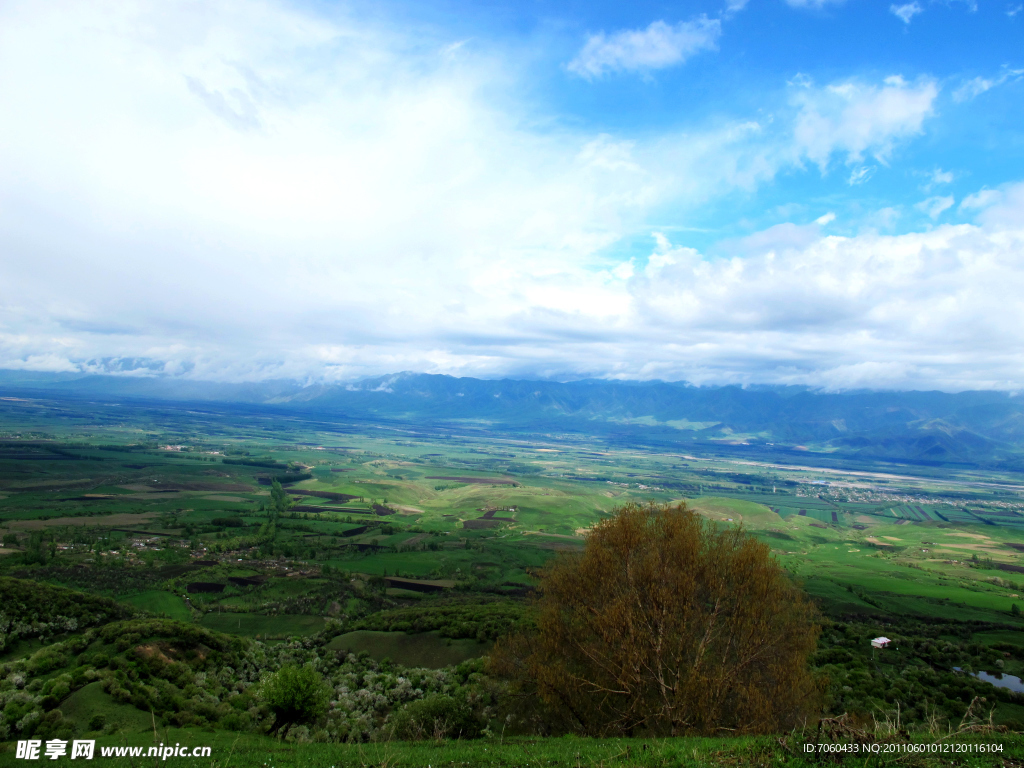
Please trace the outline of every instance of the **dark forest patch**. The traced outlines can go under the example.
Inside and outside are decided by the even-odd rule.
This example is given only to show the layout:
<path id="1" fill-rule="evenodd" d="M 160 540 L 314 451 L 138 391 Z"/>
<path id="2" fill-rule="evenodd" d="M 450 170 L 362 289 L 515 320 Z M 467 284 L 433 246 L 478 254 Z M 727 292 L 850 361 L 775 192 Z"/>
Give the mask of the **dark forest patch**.
<path id="1" fill-rule="evenodd" d="M 300 496 L 322 498 L 340 502 L 346 502 L 358 498 L 357 496 L 342 493 L 322 491 L 318 491 L 289 489 L 286 494 L 293 496 Z"/>
<path id="2" fill-rule="evenodd" d="M 228 577 L 228 581 L 235 586 L 242 587 L 257 586 L 262 585 L 266 581 L 265 577 L 259 576 L 253 577 Z"/>
<path id="3" fill-rule="evenodd" d="M 402 578 L 390 577 L 385 577 L 385 581 L 391 587 L 425 593 L 439 593 L 451 587 L 431 582 L 417 581 Z"/>
<path id="4" fill-rule="evenodd" d="M 188 584 L 186 588 L 187 592 L 191 594 L 214 593 L 219 593 L 223 592 L 225 585 L 213 582 L 193 582 Z"/>

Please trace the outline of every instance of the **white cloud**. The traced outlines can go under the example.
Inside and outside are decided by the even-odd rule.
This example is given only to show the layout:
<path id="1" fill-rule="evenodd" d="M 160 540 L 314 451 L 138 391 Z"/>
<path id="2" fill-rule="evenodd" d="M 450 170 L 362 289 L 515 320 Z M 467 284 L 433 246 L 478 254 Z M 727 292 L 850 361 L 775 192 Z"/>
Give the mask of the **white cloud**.
<path id="1" fill-rule="evenodd" d="M 955 200 L 953 196 L 933 196 L 915 205 L 915 208 L 925 213 L 932 219 L 936 219 L 944 212 L 954 206 Z"/>
<path id="2" fill-rule="evenodd" d="M 882 163 L 886 163 L 897 143 L 922 132 L 924 121 L 934 113 L 934 103 L 940 89 L 933 79 L 922 78 L 911 84 L 899 76 L 890 76 L 879 86 L 856 81 L 834 84 L 821 89 L 805 87 L 794 90 L 794 100 L 799 110 L 795 127 L 795 140 L 802 153 L 824 171 L 835 153 L 843 154 L 848 164 L 859 164 L 867 153 Z M 861 179 L 855 174 L 851 179 L 852 184 Z"/>
<path id="3" fill-rule="evenodd" d="M 0 5 L 0 97 L 10 118 L 0 121 L 0 366 L 56 370 L 144 370 L 213 379 L 338 378 L 411 369 L 481 375 L 587 373 L 715 380 L 811 380 L 820 371 L 882 370 L 899 360 L 907 377 L 924 377 L 921 359 L 898 355 L 901 321 L 876 319 L 868 299 L 886 293 L 889 265 L 926 242 L 950 259 L 1001 259 L 1017 245 L 1011 224 L 1015 197 L 1005 189 L 981 213 L 983 224 L 890 239 L 823 237 L 827 214 L 811 225 L 783 224 L 731 244 L 736 258 L 712 259 L 664 239 L 646 262 L 606 254 L 670 209 L 679 223 L 700 203 L 751 189 L 805 162 L 859 164 L 866 155 L 883 158 L 922 129 L 937 88 L 929 81 L 825 85 L 802 81 L 791 104 L 769 104 L 775 120 L 740 120 L 636 139 L 551 126 L 517 100 L 515 58 L 486 53 L 489 47 L 414 38 L 269 2 L 23 2 Z M 839 284 L 852 279 L 864 285 L 841 331 L 828 313 Z M 827 322 L 804 340 L 792 318 L 821 304 Z M 706 317 L 668 306 L 667 293 L 693 291 Z M 989 375 L 975 358 L 935 379 Z M 958 266 L 956 291 L 987 287 Z M 714 296 L 737 315 L 715 330 Z M 985 333 L 993 303 L 973 306 Z M 935 311 L 937 289 L 919 299 L 927 313 Z M 954 348 L 975 355 L 975 335 Z M 867 327 L 879 335 L 872 343 L 858 342 Z M 851 267 L 829 253 L 850 252 Z"/>
<path id="4" fill-rule="evenodd" d="M 193 374 L 243 378 L 428 365 L 446 359 L 447 339 L 496 333 L 504 316 L 550 302 L 568 313 L 594 304 L 615 309 L 599 279 L 587 278 L 573 291 L 555 287 L 554 274 L 584 274 L 589 258 L 628 229 L 648 202 L 652 175 L 631 161 L 629 143 L 576 134 L 522 130 L 528 114 L 495 87 L 515 74 L 507 63 L 462 48 L 455 58 L 376 29 L 309 15 L 272 3 L 111 3 L 6 4 L 0 12 L 0 98 L 17 120 L 0 120 L 0 200 L 0 279 L 5 288 L 0 311 L 0 364 L 15 365 L 47 355 L 72 362 L 113 356 L 196 362 Z M 515 289 L 495 307 L 492 294 L 510 279 Z"/>
<path id="5" fill-rule="evenodd" d="M 876 170 L 876 166 L 858 166 L 853 168 L 847 181 L 848 185 L 855 186 L 867 182 L 874 174 Z"/>
<path id="6" fill-rule="evenodd" d="M 979 76 L 966 81 L 952 93 L 955 101 L 960 102 L 969 101 L 986 92 L 1007 82 L 1019 80 L 1024 74 L 1024 69 L 1014 69 L 1004 68 L 1003 72 L 996 78 L 986 78 Z"/>
<path id="7" fill-rule="evenodd" d="M 902 216 L 902 212 L 897 207 L 886 207 L 867 215 L 863 220 L 863 224 L 867 230 L 892 230 L 895 226 L 897 222 Z"/>
<path id="8" fill-rule="evenodd" d="M 646 71 L 678 65 L 699 52 L 715 49 L 721 30 L 721 21 L 701 16 L 691 21 L 671 25 L 659 20 L 642 30 L 623 30 L 607 35 L 603 32 L 591 36 L 577 55 L 567 66 L 568 70 L 588 80 L 610 72 L 625 71 Z"/>
<path id="9" fill-rule="evenodd" d="M 1023 381 L 1020 352 L 1024 339 L 1024 306 L 1014 298 L 1024 292 L 1024 265 L 1018 256 L 1024 246 L 1024 184 L 1005 189 L 1000 197 L 1005 210 L 979 225 L 942 225 L 930 231 L 888 237 L 869 232 L 855 237 L 819 236 L 802 245 L 779 247 L 778 243 L 749 241 L 751 248 L 731 258 L 711 260 L 689 251 L 662 249 L 662 259 L 672 258 L 654 274 L 639 274 L 630 282 L 637 312 L 649 330 L 646 368 L 665 378 L 687 371 L 692 379 L 713 382 L 770 381 L 836 387 L 870 386 L 964 388 L 1013 388 Z"/>
<path id="10" fill-rule="evenodd" d="M 996 190 L 984 189 L 965 199 L 960 207 L 970 210 L 978 211 L 978 220 L 991 228 L 1015 230 L 1021 228 L 1024 217 L 1024 183 L 1006 185 Z"/>
<path id="11" fill-rule="evenodd" d="M 846 0 L 786 0 L 787 4 L 793 8 L 810 9 L 819 10 L 830 5 L 842 5 Z"/>
<path id="12" fill-rule="evenodd" d="M 965 82 L 953 92 L 953 97 L 955 101 L 960 102 L 972 99 L 994 87 L 996 83 L 992 80 L 980 77 L 976 77 Z"/>
<path id="13" fill-rule="evenodd" d="M 920 4 L 916 2 L 912 2 L 900 5 L 890 5 L 890 12 L 906 24 L 909 24 L 914 15 L 921 14 L 924 10 Z"/>
<path id="14" fill-rule="evenodd" d="M 961 203 L 959 207 L 961 211 L 975 211 L 987 208 L 1001 201 L 1004 196 L 1001 191 L 990 189 L 982 189 L 977 192 L 967 196 Z"/>
<path id="15" fill-rule="evenodd" d="M 1018 3 L 1018 4 L 1007 5 L 1006 15 L 1011 18 L 1015 17 L 1018 14 L 1024 9 L 1024 5 Z"/>
<path id="16" fill-rule="evenodd" d="M 634 275 L 635 271 L 635 265 L 633 259 L 623 262 L 611 270 L 611 274 L 616 278 L 622 280 L 628 279 Z"/>
<path id="17" fill-rule="evenodd" d="M 953 182 L 955 177 L 953 173 L 948 171 L 943 171 L 940 167 L 927 174 L 927 182 L 920 187 L 924 192 L 929 192 L 937 187 L 947 185 Z"/>

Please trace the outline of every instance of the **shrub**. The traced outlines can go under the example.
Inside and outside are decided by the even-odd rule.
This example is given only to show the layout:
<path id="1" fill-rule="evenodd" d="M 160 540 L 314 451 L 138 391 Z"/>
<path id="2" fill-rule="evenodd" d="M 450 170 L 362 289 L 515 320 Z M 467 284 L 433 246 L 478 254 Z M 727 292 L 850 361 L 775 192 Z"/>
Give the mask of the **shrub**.
<path id="1" fill-rule="evenodd" d="M 491 656 L 491 671 L 511 679 L 514 693 L 539 696 L 560 728 L 591 734 L 666 735 L 773 732 L 795 725 L 815 706 L 818 690 L 808 668 L 808 656 L 815 650 L 818 633 L 814 609 L 770 555 L 769 547 L 738 529 L 721 529 L 680 506 L 630 503 L 592 530 L 583 553 L 559 556 L 542 578 L 536 630 L 501 641 Z"/>
<path id="2" fill-rule="evenodd" d="M 314 720 L 326 711 L 330 697 L 330 690 L 322 676 L 309 664 L 301 667 L 295 666 L 285 666 L 265 678 L 261 685 L 260 696 L 276 715 L 276 726 L 279 730 L 283 725 Z"/>
<path id="3" fill-rule="evenodd" d="M 392 715 L 389 721 L 391 733 L 396 739 L 411 740 L 457 738 L 467 739 L 479 737 L 481 731 L 480 725 L 466 701 L 443 695 L 433 695 L 407 704 Z"/>

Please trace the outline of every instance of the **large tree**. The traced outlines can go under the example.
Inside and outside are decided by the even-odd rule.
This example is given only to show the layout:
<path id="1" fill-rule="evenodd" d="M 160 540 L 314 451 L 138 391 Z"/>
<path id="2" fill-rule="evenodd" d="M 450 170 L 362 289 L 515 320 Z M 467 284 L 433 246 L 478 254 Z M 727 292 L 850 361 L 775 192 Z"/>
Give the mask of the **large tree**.
<path id="1" fill-rule="evenodd" d="M 721 528 L 693 513 L 684 506 L 627 504 L 589 532 L 583 553 L 560 555 L 544 572 L 537 602 L 536 629 L 502 640 L 491 655 L 491 671 L 510 679 L 514 694 L 540 698 L 546 706 L 545 719 L 567 729 L 599 736 L 615 733 L 673 735 L 771 732 L 789 727 L 812 711 L 817 689 L 806 664 L 819 635 L 814 608 L 772 557 L 768 547 L 736 527 Z"/>

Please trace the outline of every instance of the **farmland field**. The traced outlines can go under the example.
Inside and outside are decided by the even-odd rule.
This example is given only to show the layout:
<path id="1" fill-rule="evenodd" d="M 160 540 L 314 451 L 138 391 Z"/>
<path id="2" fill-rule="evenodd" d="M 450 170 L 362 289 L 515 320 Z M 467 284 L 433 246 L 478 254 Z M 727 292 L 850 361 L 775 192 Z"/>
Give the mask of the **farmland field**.
<path id="1" fill-rule="evenodd" d="M 250 663 L 252 680 L 259 679 L 258 663 L 320 653 L 318 663 L 376 665 L 374 673 L 480 675 L 482 656 L 529 611 L 529 594 L 550 558 L 582 550 L 589 530 L 626 502 L 682 502 L 717 527 L 741 527 L 769 546 L 775 558 L 817 603 L 826 626 L 816 663 L 831 685 L 827 707 L 877 713 L 899 703 L 904 716 L 919 723 L 936 710 L 951 723 L 967 708 L 964 669 L 1024 675 L 1024 490 L 1012 475 L 857 464 L 844 468 L 795 465 L 626 445 L 578 435 L 507 435 L 476 428 L 412 429 L 406 425 L 330 424 L 294 416 L 272 420 L 207 409 L 119 405 L 116 417 L 98 421 L 86 405 L 63 401 L 39 410 L 0 400 L 0 532 L 4 538 L 0 577 L 67 588 L 148 620 L 172 620 L 189 631 L 213 632 L 197 645 L 229 653 L 231 637 L 262 661 Z M 130 733 L 201 721 L 245 729 L 250 718 L 204 709 L 197 692 L 193 713 L 138 709 L 148 689 L 129 692 L 111 662 L 105 685 L 75 676 L 58 710 L 76 733 L 90 733 L 87 711 L 99 712 L 114 731 Z M 90 639 L 74 657 L 90 664 L 121 653 L 176 662 L 184 651 L 158 633 L 148 640 L 138 631 L 127 641 Z M 973 679 L 968 684 L 994 701 L 994 722 L 1024 727 L 1024 702 Z M 33 632 L 7 640 L 2 663 L 28 665 L 46 646 Z M 897 636 L 910 655 L 872 655 L 864 637 Z M 924 674 L 927 706 L 893 682 Z M 277 498 L 273 481 L 282 466 L 290 473 Z"/>
<path id="2" fill-rule="evenodd" d="M 173 619 L 185 621 L 190 620 L 191 615 L 181 596 L 171 594 L 165 591 L 151 590 L 136 595 L 132 595 L 122 598 L 124 602 L 146 611 Z"/>

